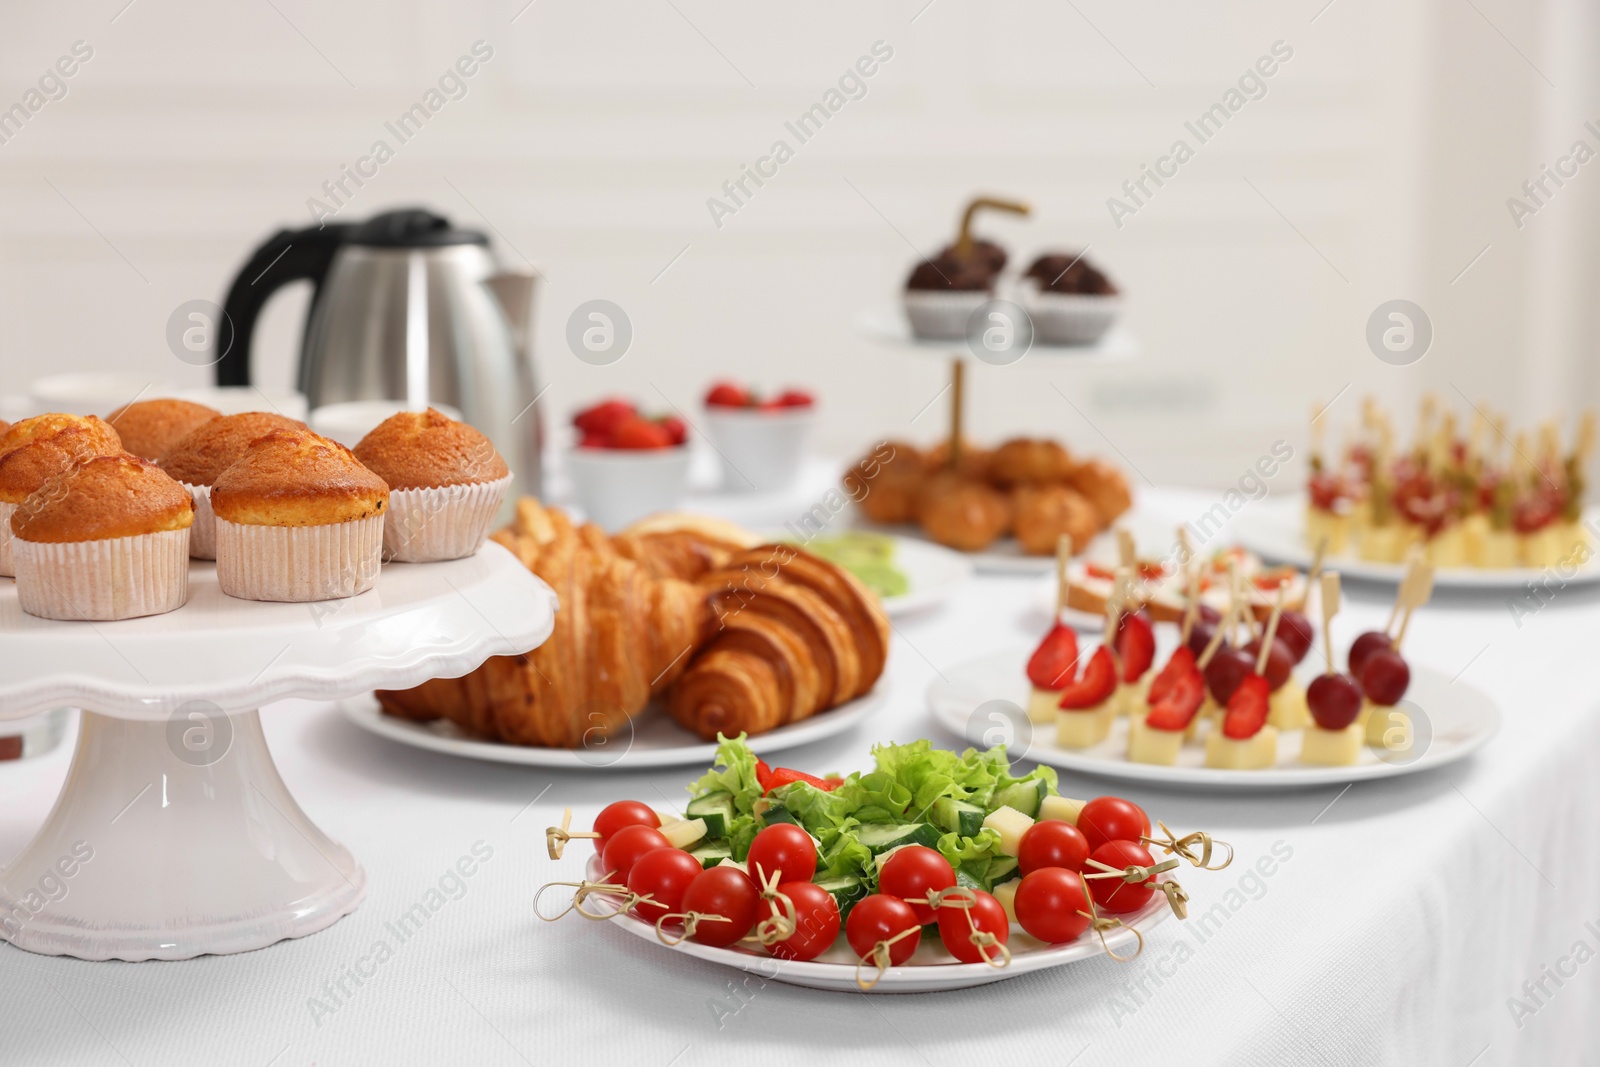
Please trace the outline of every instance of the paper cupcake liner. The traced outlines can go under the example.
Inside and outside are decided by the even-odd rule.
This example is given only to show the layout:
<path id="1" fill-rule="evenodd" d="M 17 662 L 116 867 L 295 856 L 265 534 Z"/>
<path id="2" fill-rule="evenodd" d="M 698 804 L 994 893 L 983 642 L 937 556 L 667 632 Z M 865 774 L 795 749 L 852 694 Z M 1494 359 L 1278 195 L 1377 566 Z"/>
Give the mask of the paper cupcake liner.
<path id="1" fill-rule="evenodd" d="M 380 568 L 385 516 L 377 515 L 367 518 L 325 525 L 288 527 L 235 524 L 219 517 L 215 519 L 217 579 L 224 594 L 240 599 L 283 602 L 311 602 L 351 597 L 368 590 L 376 581 Z"/>
<path id="2" fill-rule="evenodd" d="M 210 560 L 216 559 L 214 514 L 210 501 L 210 486 L 195 485 L 185 482 L 179 483 L 190 492 L 194 505 L 194 521 L 191 529 L 190 548 L 191 558 Z"/>
<path id="3" fill-rule="evenodd" d="M 904 305 L 912 332 L 918 339 L 947 340 L 958 340 L 966 337 L 967 321 L 973 311 L 992 298 L 993 294 L 987 291 L 945 291 L 903 290 Z"/>
<path id="4" fill-rule="evenodd" d="M 1121 308 L 1121 297 L 1104 295 L 1059 293 L 1039 290 L 1036 286 L 1030 286 L 1025 290 L 1024 303 L 1033 324 L 1035 340 L 1051 344 L 1092 344 L 1098 342 L 1114 323 Z"/>
<path id="5" fill-rule="evenodd" d="M 417 489 L 391 490 L 383 534 L 383 558 L 398 562 L 417 563 L 458 559 L 475 554 L 487 538 L 512 479 L 510 475 L 492 482 Z"/>
<path id="6" fill-rule="evenodd" d="M 188 596 L 189 529 L 110 539 L 62 543 L 31 542 L 18 537 L 12 540 L 19 604 L 25 612 L 39 617 L 62 620 L 112 621 L 169 612 L 183 606 Z"/>
<path id="7" fill-rule="evenodd" d="M 18 505 L 11 503 L 0 503 L 0 576 L 15 576 L 13 552 L 13 535 L 11 529 L 11 518 Z"/>

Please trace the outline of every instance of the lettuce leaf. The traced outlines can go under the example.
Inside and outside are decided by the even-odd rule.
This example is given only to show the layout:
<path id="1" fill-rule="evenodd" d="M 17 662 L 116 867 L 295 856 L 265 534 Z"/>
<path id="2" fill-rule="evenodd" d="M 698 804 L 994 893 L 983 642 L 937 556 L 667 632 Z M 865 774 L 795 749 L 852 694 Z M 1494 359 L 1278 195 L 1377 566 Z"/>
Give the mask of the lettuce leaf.
<path id="1" fill-rule="evenodd" d="M 744 733 L 730 739 L 719 733 L 714 767 L 688 788 L 693 798 L 716 792 L 731 793 L 735 813 L 727 837 L 735 858 L 742 861 L 760 827 L 756 814 L 757 802 L 762 799 L 762 789 L 756 774 L 756 756 L 748 747 Z"/>

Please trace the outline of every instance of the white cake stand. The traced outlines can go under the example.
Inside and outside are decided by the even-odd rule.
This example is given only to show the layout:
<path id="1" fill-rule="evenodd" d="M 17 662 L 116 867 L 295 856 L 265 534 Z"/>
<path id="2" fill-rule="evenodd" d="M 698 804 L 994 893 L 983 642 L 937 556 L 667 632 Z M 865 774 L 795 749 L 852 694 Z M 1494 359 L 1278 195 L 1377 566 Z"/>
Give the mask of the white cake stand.
<path id="1" fill-rule="evenodd" d="M 173 959 L 250 950 L 319 931 L 355 909 L 365 894 L 366 875 L 348 851 L 317 828 L 295 802 L 271 761 L 256 708 L 292 696 L 333 701 L 375 688 L 408 688 L 429 678 L 465 675 L 490 656 L 522 654 L 546 641 L 554 625 L 555 593 L 493 542 L 473 557 L 447 563 L 385 566 L 375 588 L 355 598 L 311 604 L 269 604 L 232 599 L 220 593 L 212 563 L 192 563 L 190 602 L 167 615 L 110 623 L 56 622 L 24 615 L 11 582 L 0 590 L 0 719 L 20 718 L 62 704 L 84 708 L 73 761 L 61 793 L 38 835 L 0 872 L 0 936 L 27 951 L 97 960 Z"/>

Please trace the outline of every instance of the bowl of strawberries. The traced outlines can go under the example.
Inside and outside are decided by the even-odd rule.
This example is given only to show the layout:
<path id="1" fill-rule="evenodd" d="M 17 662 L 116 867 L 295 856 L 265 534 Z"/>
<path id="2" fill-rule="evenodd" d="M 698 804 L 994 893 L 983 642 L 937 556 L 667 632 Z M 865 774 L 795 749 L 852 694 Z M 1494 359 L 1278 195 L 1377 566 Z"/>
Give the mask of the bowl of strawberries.
<path id="1" fill-rule="evenodd" d="M 706 430 L 721 459 L 724 487 L 732 491 L 752 492 L 781 490 L 793 484 L 798 476 L 818 407 L 812 393 L 793 388 L 765 396 L 735 382 L 721 381 L 713 385 L 704 397 Z"/>
<path id="2" fill-rule="evenodd" d="M 578 440 L 566 458 L 577 500 L 587 518 L 611 532 L 647 515 L 677 507 L 685 492 L 690 460 L 686 425 L 675 415 L 645 415 L 630 401 L 612 397 L 578 412 L 572 419 Z"/>

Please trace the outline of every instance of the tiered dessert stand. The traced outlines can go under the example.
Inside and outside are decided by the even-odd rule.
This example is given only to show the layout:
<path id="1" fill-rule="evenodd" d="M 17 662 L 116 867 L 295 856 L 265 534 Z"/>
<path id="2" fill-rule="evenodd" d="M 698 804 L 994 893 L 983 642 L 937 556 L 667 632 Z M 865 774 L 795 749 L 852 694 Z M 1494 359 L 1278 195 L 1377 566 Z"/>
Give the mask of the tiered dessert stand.
<path id="1" fill-rule="evenodd" d="M 347 849 L 324 834 L 298 806 L 274 767 L 257 708 L 288 697 L 334 700 L 376 688 L 407 688 L 433 677 L 464 675 L 492 656 L 522 654 L 546 641 L 554 627 L 555 594 L 504 549 L 490 542 L 474 557 L 445 563 L 386 565 L 374 589 L 352 599 L 306 604 L 256 603 L 224 596 L 211 563 L 191 563 L 189 603 L 171 614 L 111 623 L 55 622 L 23 614 L 12 582 L 0 589 L 0 720 L 65 705 L 83 708 L 74 759 L 57 802 L 35 838 L 0 872 L 0 936 L 29 951 L 98 960 L 174 959 L 251 950 L 321 930 L 355 909 L 365 895 L 366 875 Z"/>

